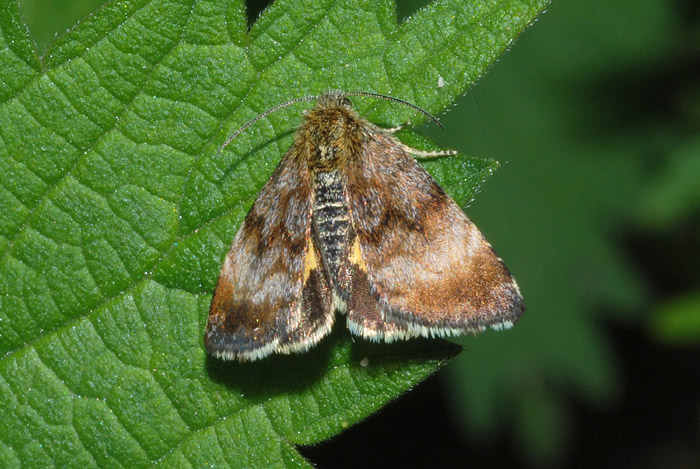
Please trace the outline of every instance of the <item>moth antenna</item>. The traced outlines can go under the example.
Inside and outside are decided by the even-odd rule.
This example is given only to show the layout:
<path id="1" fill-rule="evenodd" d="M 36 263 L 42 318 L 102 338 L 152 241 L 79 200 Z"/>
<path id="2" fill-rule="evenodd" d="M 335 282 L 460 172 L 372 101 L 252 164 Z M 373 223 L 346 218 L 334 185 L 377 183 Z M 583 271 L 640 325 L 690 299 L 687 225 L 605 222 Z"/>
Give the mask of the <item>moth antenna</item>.
<path id="1" fill-rule="evenodd" d="M 365 92 L 360 91 L 354 92 L 341 93 L 345 96 L 355 96 L 370 97 L 382 99 L 402 104 L 414 109 L 420 112 L 426 116 L 430 119 L 442 129 L 444 130 L 444 127 L 437 118 L 422 108 L 408 101 L 398 98 L 382 94 L 371 92 Z"/>
<path id="2" fill-rule="evenodd" d="M 275 112 L 296 103 L 314 100 L 320 97 L 317 95 L 306 96 L 292 99 L 283 103 L 277 105 L 261 113 L 246 123 L 232 134 L 219 148 L 216 154 L 218 156 L 231 142 L 248 128 L 258 121 Z"/>
<path id="3" fill-rule="evenodd" d="M 221 145 L 216 154 L 218 156 L 232 141 L 256 122 L 281 109 L 297 103 L 319 99 L 320 95 L 310 95 L 302 97 L 295 98 L 275 106 L 259 114 L 250 120 L 237 130 Z M 354 92 L 342 92 L 338 92 L 346 97 L 355 96 L 377 98 L 402 104 L 420 112 L 430 119 L 442 129 L 444 130 L 444 127 L 437 118 L 422 108 L 408 101 L 398 98 L 378 93 L 358 91 Z"/>

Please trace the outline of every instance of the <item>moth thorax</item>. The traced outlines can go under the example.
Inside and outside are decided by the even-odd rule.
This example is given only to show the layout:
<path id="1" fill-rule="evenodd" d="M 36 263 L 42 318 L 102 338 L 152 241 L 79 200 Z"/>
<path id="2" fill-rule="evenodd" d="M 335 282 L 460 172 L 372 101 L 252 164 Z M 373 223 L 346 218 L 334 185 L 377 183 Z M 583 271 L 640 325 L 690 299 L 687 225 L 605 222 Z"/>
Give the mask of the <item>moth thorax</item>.
<path id="1" fill-rule="evenodd" d="M 328 107 L 319 106 L 308 114 L 304 132 L 309 144 L 309 162 L 312 169 L 317 169 L 328 171 L 341 168 L 347 159 L 347 152 L 356 146 L 354 142 L 357 138 L 359 120 L 352 109 L 340 106 Z"/>
<path id="2" fill-rule="evenodd" d="M 320 171 L 325 172 L 339 169 L 341 162 L 340 160 L 341 148 L 331 145 L 323 144 L 316 147 L 310 156 L 309 165 L 313 172 L 318 172 Z"/>
<path id="3" fill-rule="evenodd" d="M 318 137 L 309 153 L 309 166 L 312 172 L 323 171 L 325 172 L 338 170 L 342 170 L 347 162 L 348 149 L 351 145 L 345 136 L 336 136 L 330 133 Z"/>

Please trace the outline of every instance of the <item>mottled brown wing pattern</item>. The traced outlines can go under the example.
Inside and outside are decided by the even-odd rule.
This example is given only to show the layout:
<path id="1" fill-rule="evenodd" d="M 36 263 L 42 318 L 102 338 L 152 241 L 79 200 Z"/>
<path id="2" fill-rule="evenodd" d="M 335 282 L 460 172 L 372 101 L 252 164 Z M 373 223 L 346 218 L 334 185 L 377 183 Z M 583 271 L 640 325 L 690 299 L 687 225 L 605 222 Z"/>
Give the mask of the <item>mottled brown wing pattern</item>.
<path id="1" fill-rule="evenodd" d="M 501 328 L 508 327 L 523 314 L 524 306 L 517 285 L 505 266 L 479 231 L 458 206 L 393 137 L 368 124 L 362 154 L 347 163 L 347 191 L 353 229 L 356 235 L 351 256 L 353 267 L 352 293 L 348 309 L 348 324 L 352 332 L 369 339 L 389 341 L 416 336 L 440 336 L 482 331 L 485 327 Z"/>
<path id="2" fill-rule="evenodd" d="M 356 115 L 346 94 L 335 90 L 319 96 L 316 107 L 307 113 L 293 144 L 251 208 L 226 257 L 213 298 L 204 342 L 209 353 L 217 357 L 245 361 L 264 357 L 274 352 L 287 353 L 307 350 L 331 330 L 336 309 L 347 314 L 350 332 L 368 339 L 389 341 L 418 336 L 439 336 L 478 332 L 488 327 L 508 328 L 525 310 L 517 284 L 493 249 L 453 200 L 411 156 L 411 150 L 380 129 Z M 235 136 L 259 119 L 283 107 L 315 97 L 295 99 L 262 113 L 242 127 Z M 356 93 L 363 96 L 388 97 L 371 93 Z"/>
<path id="3" fill-rule="evenodd" d="M 261 358 L 274 352 L 287 353 L 306 350 L 330 331 L 334 316 L 331 307 L 331 296 L 323 273 L 318 269 L 317 252 L 310 235 L 313 197 L 303 147 L 295 143 L 287 153 L 256 199 L 226 256 L 214 294 L 204 340 L 208 352 L 215 357 L 243 361 Z"/>

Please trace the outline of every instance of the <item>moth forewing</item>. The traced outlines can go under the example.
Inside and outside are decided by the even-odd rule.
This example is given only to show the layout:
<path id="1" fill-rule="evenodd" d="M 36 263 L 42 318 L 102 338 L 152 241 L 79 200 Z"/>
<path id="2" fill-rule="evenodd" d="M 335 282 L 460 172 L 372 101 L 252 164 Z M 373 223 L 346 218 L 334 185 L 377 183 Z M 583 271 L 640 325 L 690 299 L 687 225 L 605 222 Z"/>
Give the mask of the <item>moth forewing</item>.
<path id="1" fill-rule="evenodd" d="M 285 156 L 257 197 L 225 258 L 221 274 L 214 293 L 204 341 L 209 353 L 219 358 L 243 361 L 262 358 L 274 352 L 286 353 L 306 350 L 329 332 L 333 319 L 328 290 L 323 275 L 319 276 L 313 244 L 309 239 L 312 198 L 308 170 L 303 157 L 295 144 Z"/>

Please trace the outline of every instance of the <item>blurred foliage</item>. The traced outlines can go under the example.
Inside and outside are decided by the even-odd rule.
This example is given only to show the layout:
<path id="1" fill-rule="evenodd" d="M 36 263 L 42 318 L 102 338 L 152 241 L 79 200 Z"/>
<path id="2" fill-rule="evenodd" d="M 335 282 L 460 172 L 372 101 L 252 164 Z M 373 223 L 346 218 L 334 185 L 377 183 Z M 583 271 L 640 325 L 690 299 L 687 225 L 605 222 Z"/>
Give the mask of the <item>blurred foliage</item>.
<path id="1" fill-rule="evenodd" d="M 546 14 L 517 43 L 441 120 L 448 130 L 434 135 L 441 143 L 473 155 L 497 159 L 504 165 L 490 178 L 468 212 L 509 265 L 520 283 L 528 306 L 525 319 L 508 333 L 492 334 L 462 341 L 467 350 L 448 367 L 454 405 L 470 437 L 490 437 L 502 426 L 512 426 L 525 458 L 542 463 L 563 459 L 575 429 L 570 428 L 570 400 L 579 399 L 593 406 L 608 405 L 622 390 L 616 358 L 603 327 L 608 320 L 647 323 L 653 336 L 672 343 L 698 343 L 699 288 L 691 283 L 673 299 L 657 298 L 655 289 L 645 281 L 619 240 L 631 230 L 657 233 L 658 240 L 674 234 L 682 227 L 695 226 L 688 243 L 698 243 L 700 204 L 700 140 L 700 89 L 696 82 L 682 80 L 700 52 L 699 24 L 685 22 L 692 4 L 667 0 L 588 0 L 555 0 Z M 45 1 L 22 1 L 31 30 L 45 51 L 48 39 L 100 2 L 93 0 L 54 2 L 58 13 L 45 16 L 51 23 L 40 24 L 39 13 L 49 12 Z M 399 17 L 406 16 L 426 2 L 399 2 Z M 658 304 L 651 320 L 649 304 Z M 700 262 L 692 255 L 685 262 Z"/>
<path id="2" fill-rule="evenodd" d="M 669 278 L 669 283 L 676 281 L 671 290 L 678 292 L 670 298 L 661 298 L 659 304 L 652 308 L 652 317 L 648 323 L 650 332 L 657 340 L 673 345 L 700 346 L 700 269 L 696 268 L 700 261 L 700 136 L 694 135 L 687 139 L 682 139 L 668 151 L 667 157 L 662 160 L 643 191 L 637 216 L 639 224 L 647 235 L 658 240 L 663 240 L 669 244 L 668 251 L 675 251 L 666 262 L 669 270 L 677 270 L 676 274 Z M 692 98 L 700 95 L 700 86 L 695 82 L 693 87 L 686 87 L 680 90 L 677 97 L 684 111 L 696 111 L 685 115 L 687 122 L 692 122 L 692 117 L 700 115 L 700 101 Z M 700 56 L 700 45 L 697 51 Z"/>
<path id="3" fill-rule="evenodd" d="M 620 241 L 646 222 L 668 227 L 671 221 L 698 215 L 698 184 L 697 117 L 698 87 L 678 86 L 680 77 L 698 53 L 697 26 L 685 26 L 680 3 L 662 0 L 626 0 L 621 2 L 557 0 L 499 61 L 442 120 L 448 130 L 441 139 L 449 146 L 499 160 L 504 165 L 486 184 L 468 212 L 509 265 L 519 281 L 528 307 L 525 318 L 510 332 L 461 341 L 467 350 L 448 366 L 453 401 L 471 438 L 491 437 L 499 426 L 512 426 L 523 453 L 531 462 L 544 463 L 563 459 L 576 429 L 570 429 L 571 400 L 582 400 L 594 407 L 609 405 L 624 391 L 615 355 L 603 330 L 607 321 L 646 322 L 655 292 Z M 683 319 L 697 321 L 697 314 L 686 308 Z M 638 207 L 648 207 L 640 217 Z"/>
<path id="4" fill-rule="evenodd" d="M 686 345 L 700 344 L 700 290 L 688 296 L 678 297 L 670 300 L 654 311 L 653 320 L 651 326 L 651 330 L 660 340 L 674 344 Z"/>
<path id="5" fill-rule="evenodd" d="M 643 193 L 638 216 L 640 223 L 649 229 L 661 231 L 676 227 L 697 214 L 700 210 L 700 136 L 694 136 L 680 141 L 670 149 L 668 155 L 650 180 Z M 697 105 L 700 112 L 700 101 Z"/>

